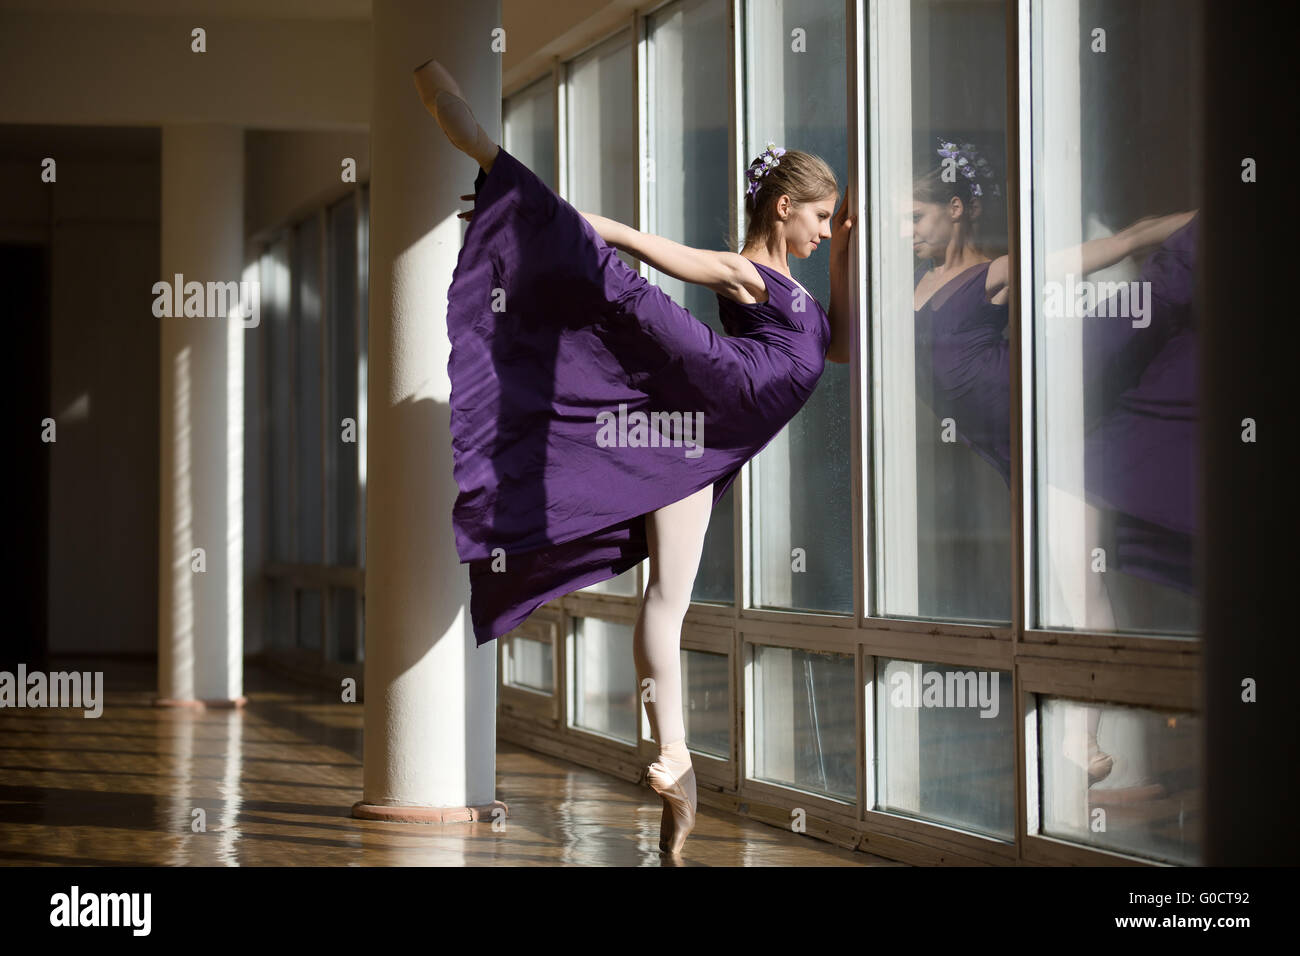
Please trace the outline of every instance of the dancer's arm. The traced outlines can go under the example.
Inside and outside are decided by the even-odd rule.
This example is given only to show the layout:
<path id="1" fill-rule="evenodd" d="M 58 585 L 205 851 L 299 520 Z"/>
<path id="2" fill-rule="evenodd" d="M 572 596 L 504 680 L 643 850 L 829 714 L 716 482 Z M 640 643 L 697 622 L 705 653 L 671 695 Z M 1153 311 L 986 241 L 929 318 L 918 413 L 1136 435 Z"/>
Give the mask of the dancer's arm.
<path id="1" fill-rule="evenodd" d="M 659 271 L 684 281 L 706 286 L 716 292 L 727 292 L 743 285 L 751 294 L 756 291 L 744 279 L 753 275 L 755 271 L 741 255 L 734 253 L 693 248 L 663 237 L 637 230 L 627 225 L 599 215 L 583 212 L 584 216 L 605 242 L 616 248 L 630 253 Z M 742 271 L 747 265 L 750 271 Z"/>
<path id="2" fill-rule="evenodd" d="M 1160 245 L 1173 233 L 1188 223 L 1197 213 L 1192 211 L 1141 219 L 1113 235 L 1084 242 L 1072 249 L 1063 250 L 1049 254 L 1046 266 L 1049 275 L 1057 275 L 1075 265 L 1066 256 L 1077 255 L 1080 274 L 1087 275 L 1119 262 L 1130 256 L 1140 254 Z M 986 277 L 986 292 L 990 298 L 1005 288 L 1009 277 L 1008 256 L 1000 256 L 991 264 Z"/>
<path id="3" fill-rule="evenodd" d="M 1114 237 L 1122 240 L 1126 255 L 1140 255 L 1164 243 L 1167 238 L 1188 223 L 1196 215 L 1197 209 L 1163 216 L 1147 217 L 1137 221 L 1120 232 Z M 1113 259 L 1090 266 L 1085 256 L 1085 271 L 1095 271 L 1120 259 Z"/>
<path id="4" fill-rule="evenodd" d="M 839 364 L 849 363 L 851 357 L 852 339 L 852 311 L 850 299 L 849 254 L 852 229 L 857 217 L 851 187 L 846 191 L 840 206 L 833 220 L 830 261 L 830 280 L 831 292 L 828 313 L 831 330 L 831 338 L 826 355 L 827 361 Z"/>
<path id="5" fill-rule="evenodd" d="M 1073 250 L 1063 250 L 1049 255 L 1047 263 L 1048 275 L 1056 275 L 1075 264 L 1064 258 L 1070 254 L 1077 254 L 1081 274 L 1086 275 L 1110 266 L 1130 256 L 1141 254 L 1161 244 L 1174 232 L 1188 223 L 1195 214 L 1195 210 L 1169 215 L 1143 218 L 1113 235 L 1083 242 Z"/>

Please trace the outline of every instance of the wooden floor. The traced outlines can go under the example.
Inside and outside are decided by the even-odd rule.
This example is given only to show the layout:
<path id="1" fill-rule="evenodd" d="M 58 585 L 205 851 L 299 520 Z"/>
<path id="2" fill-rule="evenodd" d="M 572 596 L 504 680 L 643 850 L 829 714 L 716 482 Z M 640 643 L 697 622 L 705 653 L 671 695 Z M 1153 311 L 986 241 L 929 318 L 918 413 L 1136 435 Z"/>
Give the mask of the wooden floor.
<path id="1" fill-rule="evenodd" d="M 350 808 L 362 795 L 362 706 L 332 701 L 325 692 L 251 666 L 246 673 L 244 710 L 191 712 L 151 706 L 156 686 L 153 664 L 59 660 L 48 671 L 103 670 L 105 705 L 101 717 L 87 720 L 80 711 L 0 708 L 0 863 L 12 866 L 71 865 L 250 865 L 372 866 L 555 865 L 895 866 L 899 864 L 702 807 L 698 824 L 679 859 L 664 857 L 657 848 L 661 803 L 652 791 L 558 759 L 502 743 L 497 754 L 497 794 L 511 809 L 503 831 L 494 832 L 491 824 L 395 824 L 353 819 Z"/>

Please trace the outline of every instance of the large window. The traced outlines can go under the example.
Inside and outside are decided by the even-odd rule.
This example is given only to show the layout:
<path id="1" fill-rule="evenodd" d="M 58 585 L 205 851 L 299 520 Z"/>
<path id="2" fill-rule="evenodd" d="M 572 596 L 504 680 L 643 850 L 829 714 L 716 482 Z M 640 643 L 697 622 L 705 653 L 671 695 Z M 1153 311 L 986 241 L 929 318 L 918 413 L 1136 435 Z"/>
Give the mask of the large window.
<path id="1" fill-rule="evenodd" d="M 988 277 L 1007 265 L 1005 8 L 1000 0 L 956 3 L 918 0 L 881 4 L 869 75 L 876 109 L 871 136 L 871 294 L 874 341 L 871 390 L 875 453 L 875 513 L 874 612 L 880 616 L 995 623 L 1011 621 L 1010 397 L 1007 290 L 992 290 Z"/>
<path id="2" fill-rule="evenodd" d="M 546 76 L 503 101 L 503 147 L 553 189 L 557 188 L 555 157 L 555 84 L 552 76 Z"/>
<path id="3" fill-rule="evenodd" d="M 1053 0 L 1033 8 L 1033 247 L 1032 299 L 1034 376 L 1036 561 L 1035 622 L 1039 627 L 1190 635 L 1197 627 L 1194 589 L 1196 384 L 1194 291 L 1197 241 L 1196 59 L 1192 23 L 1184 4 L 1158 0 Z"/>
<path id="4" fill-rule="evenodd" d="M 293 517 L 290 501 L 293 457 L 288 438 L 294 410 L 292 383 L 288 371 L 292 353 L 290 299 L 289 239 L 282 234 L 264 250 L 259 263 L 262 321 L 254 335 L 261 349 L 247 349 L 249 357 L 260 351 L 264 361 L 258 377 L 263 384 L 265 399 L 260 427 L 246 429 L 246 436 L 257 436 L 264 455 L 266 479 L 262 514 L 255 516 L 266 527 L 265 561 L 273 566 L 294 560 Z M 291 607 L 294 592 L 286 579 L 272 578 L 266 582 L 263 645 L 271 649 L 293 646 Z M 250 404 L 245 411 L 254 416 L 260 405 Z M 254 463 L 258 456 L 247 454 L 245 459 Z M 270 374 L 271 369 L 279 370 L 280 374 Z"/>
<path id="5" fill-rule="evenodd" d="M 570 665 L 569 684 L 571 691 L 570 724 L 587 732 L 613 738 L 628 744 L 635 743 L 637 715 L 636 672 L 632 651 L 632 627 L 628 623 L 589 618 L 573 618 L 569 657 Z"/>
<path id="6" fill-rule="evenodd" d="M 1010 672 L 877 658 L 875 689 L 877 806 L 881 809 L 928 819 L 1006 840 L 1014 839 L 1014 701 Z"/>
<path id="7" fill-rule="evenodd" d="M 694 247 L 724 250 L 730 242 L 728 187 L 730 179 L 727 100 L 710 93 L 727 87 L 727 60 L 716 53 L 727 48 L 726 6 L 716 0 L 696 0 L 671 5 L 650 17 L 647 26 L 647 136 L 645 162 L 645 230 Z M 695 601 L 732 604 L 734 590 L 734 503 L 735 483 L 714 509 L 707 531 L 693 595 Z M 720 334 L 725 334 L 720 321 L 715 293 L 701 286 L 685 283 L 645 265 L 645 274 L 681 305 Z"/>
<path id="8" fill-rule="evenodd" d="M 748 756 L 749 775 L 753 779 L 845 802 L 854 802 L 858 791 L 856 762 L 854 755 L 855 731 L 854 656 L 756 644 L 752 646 L 746 697 L 752 703 L 747 739 L 752 742 Z"/>
<path id="9" fill-rule="evenodd" d="M 575 208 L 631 224 L 636 221 L 636 104 L 633 35 L 627 28 L 565 65 L 561 99 L 566 123 L 563 132 L 565 146 L 561 193 Z M 641 568 L 634 568 L 613 579 L 590 586 L 587 591 L 633 597 L 640 593 Z M 637 260 L 621 250 L 618 254 L 630 267 L 637 268 Z"/>
<path id="10" fill-rule="evenodd" d="M 1046 696 L 1039 698 L 1033 733 L 1037 735 L 1036 772 L 1030 775 L 1031 806 L 1039 813 L 1042 834 L 1134 855 L 1187 864 L 1196 864 L 1200 850 L 1199 841 L 1200 796 L 1197 777 L 1201 759 L 1201 722 L 1195 715 L 1113 704 L 1099 704 Z"/>
<path id="11" fill-rule="evenodd" d="M 829 363 L 811 400 L 754 460 L 749 470 L 749 539 L 751 543 L 751 602 L 754 607 L 814 610 L 849 615 L 854 614 L 851 454 L 850 380 L 847 366 Z M 845 4 L 813 0 L 762 0 L 745 4 L 744 81 L 745 122 L 741 170 L 770 142 L 822 156 L 843 188 L 847 181 Z M 806 259 L 790 259 L 792 275 L 825 307 L 830 301 L 828 242 Z"/>
<path id="12" fill-rule="evenodd" d="M 721 793 L 770 820 L 819 816 L 818 832 L 855 828 L 880 846 L 926 847 L 947 859 L 991 863 L 1199 862 L 1200 733 L 1194 549 L 1196 189 L 1195 15 L 1172 0 L 680 0 L 643 12 L 508 98 L 509 136 L 543 165 L 553 134 L 561 190 L 573 204 L 697 247 L 740 248 L 745 167 L 768 142 L 819 154 L 860 201 L 850 280 L 856 350 L 849 365 L 828 364 L 813 398 L 744 471 L 714 512 L 681 642 L 686 736 L 705 793 Z M 596 766 L 629 765 L 654 751 L 629 649 L 644 568 L 556 600 L 503 645 L 505 708 L 530 720 L 524 740 L 544 735 Z M 715 296 L 626 258 L 719 333 Z M 795 279 L 830 306 L 829 253 L 788 260 Z"/>
<path id="13" fill-rule="evenodd" d="M 632 30 L 625 30 L 568 64 L 565 91 L 566 142 L 564 196 L 575 208 L 629 223 L 634 222 L 637 179 L 636 94 Z M 618 253 L 634 269 L 637 263 L 628 253 Z"/>
<path id="14" fill-rule="evenodd" d="M 270 652 L 286 652 L 299 667 L 314 661 L 321 669 L 362 661 L 365 422 L 368 262 L 368 188 L 360 185 L 342 198 L 265 237 L 258 268 L 262 291 L 262 323 L 248 334 L 259 337 L 249 352 L 249 378 L 262 384 L 263 407 L 250 409 L 249 441 L 260 443 L 247 458 L 262 462 L 266 481 L 260 520 L 267 532 L 262 568 L 266 578 L 263 644 Z"/>

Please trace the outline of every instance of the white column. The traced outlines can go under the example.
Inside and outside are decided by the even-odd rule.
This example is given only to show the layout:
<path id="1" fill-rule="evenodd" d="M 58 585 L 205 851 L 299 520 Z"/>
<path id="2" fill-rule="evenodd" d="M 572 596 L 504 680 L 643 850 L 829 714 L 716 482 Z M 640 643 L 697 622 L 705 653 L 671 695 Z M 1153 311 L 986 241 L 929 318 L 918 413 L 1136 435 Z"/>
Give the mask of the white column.
<path id="1" fill-rule="evenodd" d="M 455 76 L 476 116 L 495 140 L 500 141 L 501 64 L 491 32 L 500 25 L 500 2 L 475 3 L 375 0 L 372 10 L 373 63 L 366 549 L 364 794 L 352 810 L 355 816 L 430 822 L 493 818 L 505 806 L 494 800 L 496 641 L 476 648 L 469 616 L 468 575 L 455 550 L 450 516 L 456 495 L 449 427 L 447 291 L 462 243 L 461 194 L 471 191 L 478 164 L 454 148 L 421 103 L 412 80 L 412 69 L 434 56 Z"/>
<path id="2" fill-rule="evenodd" d="M 226 309 L 208 290 L 241 280 L 243 244 L 244 140 L 242 127 L 205 124 L 163 126 L 161 157 L 161 281 L 173 286 L 200 283 L 187 310 L 185 297 L 171 302 L 171 316 L 159 317 L 161 375 L 159 573 L 159 704 L 242 705 L 243 601 L 242 589 L 244 324 L 233 301 Z"/>

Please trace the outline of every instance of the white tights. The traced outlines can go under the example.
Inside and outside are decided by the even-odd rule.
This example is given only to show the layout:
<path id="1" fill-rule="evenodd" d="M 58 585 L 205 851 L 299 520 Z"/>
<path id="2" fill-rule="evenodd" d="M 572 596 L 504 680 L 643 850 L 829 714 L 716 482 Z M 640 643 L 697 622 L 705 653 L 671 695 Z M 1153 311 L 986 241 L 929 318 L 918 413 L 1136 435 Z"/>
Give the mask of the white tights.
<path id="1" fill-rule="evenodd" d="M 633 650 L 639 687 L 651 725 L 651 735 L 661 747 L 684 740 L 683 706 L 680 649 L 682 623 L 688 607 L 712 507 L 713 486 L 709 485 L 690 495 L 646 515 L 646 529 L 650 563 L 649 578 L 634 630 Z M 646 695 L 646 678 L 651 679 L 650 693 Z"/>

